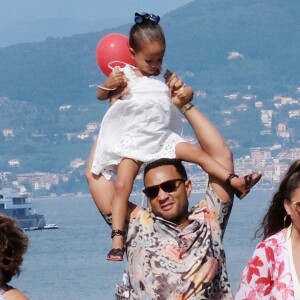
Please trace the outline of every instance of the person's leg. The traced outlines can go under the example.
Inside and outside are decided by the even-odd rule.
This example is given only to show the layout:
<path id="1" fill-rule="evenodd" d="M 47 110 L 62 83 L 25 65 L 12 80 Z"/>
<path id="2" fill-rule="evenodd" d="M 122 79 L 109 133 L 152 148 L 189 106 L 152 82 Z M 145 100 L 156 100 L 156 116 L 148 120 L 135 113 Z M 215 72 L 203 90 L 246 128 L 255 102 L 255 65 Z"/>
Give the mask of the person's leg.
<path id="1" fill-rule="evenodd" d="M 209 155 L 198 146 L 191 144 L 182 142 L 182 143 L 177 144 L 175 149 L 176 153 L 176 158 L 184 161 L 196 163 L 208 174 L 226 183 L 233 188 L 233 190 L 237 196 L 241 199 L 245 196 L 254 185 L 258 182 L 262 175 L 255 173 L 251 174 L 241 178 L 234 174 L 233 174 L 217 161 Z"/>
<path id="2" fill-rule="evenodd" d="M 131 159 L 125 158 L 119 163 L 117 174 L 117 178 L 115 182 L 115 191 L 112 206 L 112 249 L 108 255 L 107 259 L 114 260 L 122 260 L 123 256 L 124 239 L 124 233 L 125 223 L 128 207 L 128 201 L 132 188 L 135 179 L 141 164 Z"/>
<path id="3" fill-rule="evenodd" d="M 93 162 L 94 154 L 96 146 L 96 141 L 91 150 L 87 163 L 85 172 L 85 176 L 89 187 L 90 192 L 95 204 L 99 211 L 102 215 L 107 223 L 111 226 L 111 218 L 112 202 L 114 195 L 114 182 L 110 180 L 106 180 L 103 175 L 96 175 L 91 172 L 92 162 Z"/>
<path id="4" fill-rule="evenodd" d="M 234 173 L 233 159 L 231 150 L 228 146 L 226 142 L 218 130 L 212 122 L 201 112 L 195 107 L 191 108 L 184 114 L 189 123 L 192 127 L 195 133 L 200 145 L 202 150 L 215 160 L 217 161 L 229 171 L 229 173 Z M 217 194 L 222 202 L 231 201 L 232 197 L 232 189 L 225 182 L 220 180 L 213 176 L 209 176 L 209 182 L 213 189 Z"/>

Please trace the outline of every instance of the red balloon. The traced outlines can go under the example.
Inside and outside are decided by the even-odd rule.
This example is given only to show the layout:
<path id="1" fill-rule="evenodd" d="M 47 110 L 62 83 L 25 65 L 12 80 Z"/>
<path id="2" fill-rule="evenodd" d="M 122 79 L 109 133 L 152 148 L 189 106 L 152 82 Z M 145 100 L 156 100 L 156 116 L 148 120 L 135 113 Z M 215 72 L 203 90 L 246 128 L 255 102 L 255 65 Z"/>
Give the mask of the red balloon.
<path id="1" fill-rule="evenodd" d="M 96 51 L 96 57 L 97 63 L 102 72 L 107 76 L 111 73 L 111 69 L 108 65 L 113 62 L 117 61 L 123 63 L 134 65 L 135 63 L 129 51 L 129 40 L 127 36 L 117 33 L 113 33 L 105 36 L 100 40 L 97 46 Z M 117 65 L 122 66 L 122 64 L 114 63 L 113 67 Z"/>

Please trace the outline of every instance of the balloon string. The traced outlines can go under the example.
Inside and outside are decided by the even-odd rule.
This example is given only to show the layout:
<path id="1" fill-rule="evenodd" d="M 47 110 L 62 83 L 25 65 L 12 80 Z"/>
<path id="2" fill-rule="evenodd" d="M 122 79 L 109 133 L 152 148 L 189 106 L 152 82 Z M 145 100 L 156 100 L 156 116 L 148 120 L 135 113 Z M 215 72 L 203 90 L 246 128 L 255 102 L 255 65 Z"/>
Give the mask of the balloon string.
<path id="1" fill-rule="evenodd" d="M 100 85 L 91 84 L 93 85 L 89 85 L 89 87 L 98 87 L 96 88 L 109 91 L 113 91 L 117 89 L 115 88 L 110 88 L 104 87 Z"/>
<path id="2" fill-rule="evenodd" d="M 110 61 L 112 62 L 108 63 L 108 67 L 112 70 L 114 70 L 115 67 L 121 67 L 121 68 L 123 67 L 119 65 L 115 65 L 114 67 L 110 65 L 119 64 L 123 65 L 124 68 L 125 66 L 129 64 L 126 63 L 121 61 L 115 60 L 117 61 Z"/>

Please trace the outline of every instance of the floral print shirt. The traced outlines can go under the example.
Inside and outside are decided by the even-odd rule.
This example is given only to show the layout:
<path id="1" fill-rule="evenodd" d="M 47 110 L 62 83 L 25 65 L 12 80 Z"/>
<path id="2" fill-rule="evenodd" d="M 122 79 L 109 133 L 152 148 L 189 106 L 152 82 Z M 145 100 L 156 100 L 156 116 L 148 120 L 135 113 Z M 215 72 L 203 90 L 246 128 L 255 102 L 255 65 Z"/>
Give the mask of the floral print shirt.
<path id="1" fill-rule="evenodd" d="M 159 217 L 155 217 L 150 211 L 141 208 L 135 216 L 130 220 L 127 237 L 127 254 L 128 264 L 127 271 L 131 288 L 130 299 L 147 299 L 152 300 L 157 299 L 161 300 L 168 299 L 172 300 L 187 299 L 191 300 L 198 299 L 233 299 L 226 269 L 225 256 L 222 240 L 232 206 L 232 202 L 222 203 L 209 185 L 208 187 L 205 200 L 201 200 L 192 210 L 190 217 L 191 223 L 182 231 L 174 224 Z"/>
<path id="2" fill-rule="evenodd" d="M 294 299 L 294 291 L 290 265 L 288 249 L 284 232 L 285 231 L 281 231 L 276 234 L 268 238 L 257 245 L 252 257 L 245 268 L 242 275 L 239 289 L 235 297 L 236 300 L 249 299 L 258 300 L 262 299 L 279 300 L 285 300 Z"/>

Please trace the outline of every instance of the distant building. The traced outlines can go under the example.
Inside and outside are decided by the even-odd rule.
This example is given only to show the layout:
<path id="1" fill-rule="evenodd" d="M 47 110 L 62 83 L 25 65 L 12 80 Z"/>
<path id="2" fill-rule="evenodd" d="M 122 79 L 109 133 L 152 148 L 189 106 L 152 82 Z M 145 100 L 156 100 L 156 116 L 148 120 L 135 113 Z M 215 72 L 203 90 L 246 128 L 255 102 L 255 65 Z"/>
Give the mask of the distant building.
<path id="1" fill-rule="evenodd" d="M 236 123 L 236 119 L 230 118 L 225 118 L 224 121 L 225 126 L 231 126 L 235 124 Z"/>
<path id="2" fill-rule="evenodd" d="M 246 104 L 241 104 L 237 106 L 236 109 L 238 111 L 247 111 L 248 107 Z"/>
<path id="3" fill-rule="evenodd" d="M 76 160 L 71 161 L 70 166 L 70 168 L 74 170 L 85 164 L 85 161 L 79 158 L 74 159 Z"/>
<path id="4" fill-rule="evenodd" d="M 292 118 L 296 118 L 300 117 L 300 110 L 290 110 L 289 113 L 289 117 Z"/>
<path id="5" fill-rule="evenodd" d="M 258 96 L 254 95 L 246 95 L 242 97 L 242 99 L 247 100 L 257 99 L 255 98 Z"/>
<path id="6" fill-rule="evenodd" d="M 247 157 L 235 159 L 234 166 L 235 164 L 235 169 L 237 174 L 245 174 L 247 173 L 242 170 L 250 170 L 251 173 L 253 171 L 251 170 L 256 163 L 255 159 L 248 156 L 245 156 Z M 240 170 L 239 172 L 237 171 L 238 169 Z"/>
<path id="7" fill-rule="evenodd" d="M 233 51 L 229 52 L 227 59 L 229 60 L 242 59 L 244 58 L 243 54 L 239 53 L 241 52 L 236 51 Z"/>
<path id="8" fill-rule="evenodd" d="M 256 101 L 255 103 L 255 107 L 258 108 L 262 108 L 263 106 L 263 102 L 261 101 Z"/>
<path id="9" fill-rule="evenodd" d="M 71 109 L 71 105 L 67 104 L 68 105 L 63 105 L 59 106 L 59 111 L 71 110 L 69 109 Z"/>
<path id="10" fill-rule="evenodd" d="M 274 171 L 274 177 L 273 177 L 275 182 L 279 182 L 284 174 L 288 168 L 289 167 L 289 163 L 285 162 L 281 162 L 277 164 L 275 164 Z"/>
<path id="11" fill-rule="evenodd" d="M 290 149 L 289 154 L 290 154 L 290 158 L 291 160 L 295 160 L 300 158 L 300 148 L 292 148 L 294 149 Z"/>
<path id="12" fill-rule="evenodd" d="M 20 165 L 20 161 L 17 159 L 12 159 L 8 161 L 8 164 L 13 167 L 19 167 Z"/>
<path id="13" fill-rule="evenodd" d="M 224 97 L 229 99 L 232 100 L 236 100 L 238 97 L 239 93 L 231 93 L 233 94 L 225 95 Z"/>
<path id="14" fill-rule="evenodd" d="M 195 97 L 206 98 L 206 93 L 207 92 L 203 91 L 197 90 L 199 91 L 195 91 L 194 94 Z"/>
<path id="15" fill-rule="evenodd" d="M 271 128 L 272 124 L 273 111 L 271 110 L 261 110 L 261 121 L 265 127 L 270 128 Z"/>
<path id="16" fill-rule="evenodd" d="M 231 115 L 232 113 L 230 110 L 226 109 L 219 112 L 223 115 Z"/>
<path id="17" fill-rule="evenodd" d="M 17 175 L 18 182 L 21 183 L 26 183 L 30 184 L 34 191 L 35 190 L 39 190 L 44 189 L 48 190 L 50 189 L 52 185 L 57 185 L 59 182 L 59 175 L 50 173 L 34 172 L 36 173 L 25 173 Z"/>
<path id="18" fill-rule="evenodd" d="M 7 138 L 15 136 L 14 135 L 14 133 L 13 129 L 3 129 L 3 131 L 2 131 L 4 136 Z"/>
<path id="19" fill-rule="evenodd" d="M 252 159 L 259 160 L 264 160 L 268 159 L 272 157 L 271 152 L 270 150 L 266 148 L 256 147 L 254 148 L 250 148 L 250 156 Z"/>
<path id="20" fill-rule="evenodd" d="M 89 138 L 89 133 L 85 132 L 82 132 L 77 134 L 77 139 L 84 140 Z"/>
<path id="21" fill-rule="evenodd" d="M 278 123 L 277 128 L 277 136 L 281 137 L 285 139 L 289 139 L 290 135 L 288 130 L 287 129 L 285 124 L 283 123 Z"/>
<path id="22" fill-rule="evenodd" d="M 87 124 L 86 127 L 87 131 L 92 132 L 97 131 L 100 126 L 99 122 L 91 122 Z"/>
<path id="23" fill-rule="evenodd" d="M 287 105 L 296 104 L 299 102 L 291 97 L 286 97 L 278 95 L 276 95 L 275 97 L 274 95 L 273 101 L 277 101 L 281 105 Z"/>

